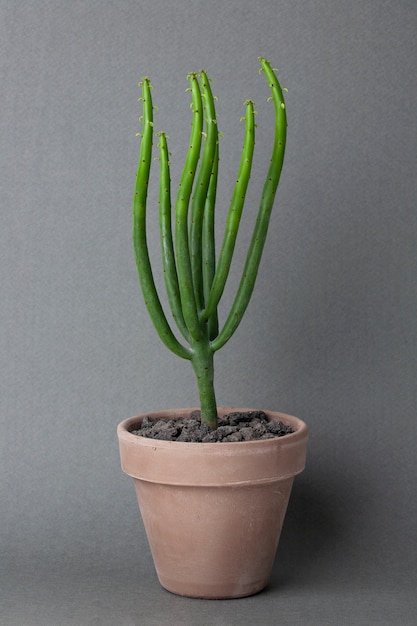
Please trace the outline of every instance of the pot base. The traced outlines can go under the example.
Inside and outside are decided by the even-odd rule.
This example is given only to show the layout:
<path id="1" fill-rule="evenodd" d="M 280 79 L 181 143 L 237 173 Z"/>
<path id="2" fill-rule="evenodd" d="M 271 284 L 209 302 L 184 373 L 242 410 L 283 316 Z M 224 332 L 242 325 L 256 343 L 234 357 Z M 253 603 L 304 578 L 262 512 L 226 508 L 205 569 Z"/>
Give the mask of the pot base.
<path id="1" fill-rule="evenodd" d="M 272 483 L 229 487 L 190 487 L 158 485 L 134 479 L 138 501 L 153 557 L 159 581 L 164 588 L 173 593 L 190 597 L 213 599 L 242 597 L 258 593 L 268 584 L 291 490 L 293 478 Z"/>

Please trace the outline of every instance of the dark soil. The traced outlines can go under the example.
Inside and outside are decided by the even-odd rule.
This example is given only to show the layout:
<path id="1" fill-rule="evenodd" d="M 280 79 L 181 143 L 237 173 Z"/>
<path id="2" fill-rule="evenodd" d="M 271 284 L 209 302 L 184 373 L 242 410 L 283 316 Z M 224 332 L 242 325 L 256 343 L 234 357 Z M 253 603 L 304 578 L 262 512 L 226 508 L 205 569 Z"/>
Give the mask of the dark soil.
<path id="1" fill-rule="evenodd" d="M 200 442 L 204 443 L 219 442 L 237 442 L 270 439 L 283 436 L 294 432 L 291 427 L 279 421 L 269 421 L 264 411 L 233 412 L 218 421 L 218 426 L 216 430 L 211 430 L 208 426 L 201 424 L 199 411 L 195 411 L 187 418 L 160 419 L 144 416 L 140 429 L 131 431 L 136 435 L 159 440 L 186 442 Z"/>

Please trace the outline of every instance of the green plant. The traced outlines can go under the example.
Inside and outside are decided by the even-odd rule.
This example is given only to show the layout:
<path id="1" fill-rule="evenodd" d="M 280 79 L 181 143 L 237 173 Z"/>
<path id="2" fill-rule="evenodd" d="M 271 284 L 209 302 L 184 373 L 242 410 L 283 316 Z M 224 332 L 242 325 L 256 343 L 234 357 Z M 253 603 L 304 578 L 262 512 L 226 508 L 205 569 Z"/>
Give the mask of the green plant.
<path id="1" fill-rule="evenodd" d="M 189 146 L 176 198 L 174 217 L 171 210 L 170 165 L 166 133 L 158 133 L 160 169 L 159 212 L 163 269 L 168 299 L 174 320 L 185 341 L 179 341 L 173 332 L 163 310 L 155 285 L 148 250 L 146 232 L 146 209 L 149 179 L 152 161 L 153 129 L 153 108 L 150 79 L 146 76 L 141 80 L 143 113 L 140 151 L 133 206 L 134 221 L 133 240 L 138 273 L 146 305 L 157 331 L 164 344 L 178 356 L 191 361 L 198 383 L 202 422 L 215 429 L 217 423 L 217 411 L 213 380 L 213 356 L 230 338 L 239 324 L 251 297 L 266 237 L 270 217 L 284 159 L 287 125 L 284 99 L 281 87 L 270 63 L 259 57 L 261 69 L 269 84 L 275 111 L 275 134 L 271 160 L 264 185 L 258 213 L 242 276 L 233 305 L 223 327 L 219 329 L 217 309 L 228 277 L 252 165 L 255 140 L 254 102 L 246 100 L 245 129 L 244 143 L 239 170 L 228 213 L 222 247 L 216 264 L 214 224 L 219 155 L 218 131 L 214 99 L 206 72 L 188 74 L 191 94 L 192 124 Z"/>

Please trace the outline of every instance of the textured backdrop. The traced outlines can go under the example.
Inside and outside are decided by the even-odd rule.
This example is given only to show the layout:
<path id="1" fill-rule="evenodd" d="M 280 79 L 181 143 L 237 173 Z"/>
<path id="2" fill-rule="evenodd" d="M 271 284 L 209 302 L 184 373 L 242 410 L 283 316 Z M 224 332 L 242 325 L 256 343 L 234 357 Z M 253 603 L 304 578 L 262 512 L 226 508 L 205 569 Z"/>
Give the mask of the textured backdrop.
<path id="1" fill-rule="evenodd" d="M 0 1 L 1 124 L 0 263 L 1 427 L 0 626 L 160 626 L 164 624 L 410 625 L 415 623 L 416 525 L 416 284 L 417 6 L 414 0 L 292 0 L 251 2 L 247 0 Z M 167 352 L 156 336 L 141 300 L 131 246 L 131 200 L 138 152 L 139 78 L 150 74 L 158 111 L 155 124 L 169 133 L 175 187 L 190 128 L 186 73 L 203 67 L 213 77 L 222 139 L 218 226 L 222 228 L 242 146 L 244 99 L 255 99 L 258 112 L 257 154 L 238 253 L 223 306 L 230 306 L 252 224 L 271 145 L 269 126 L 272 112 L 264 79 L 258 75 L 258 54 L 270 59 L 288 90 L 288 149 L 257 287 L 240 329 L 216 359 L 218 404 L 264 407 L 294 414 L 308 422 L 311 432 L 308 465 L 295 484 L 271 585 L 262 595 L 237 602 L 196 602 L 171 596 L 158 587 L 130 480 L 120 472 L 115 429 L 119 420 L 143 411 L 196 404 L 198 395 L 189 365 Z M 157 246 L 156 185 L 150 190 L 150 238 Z"/>

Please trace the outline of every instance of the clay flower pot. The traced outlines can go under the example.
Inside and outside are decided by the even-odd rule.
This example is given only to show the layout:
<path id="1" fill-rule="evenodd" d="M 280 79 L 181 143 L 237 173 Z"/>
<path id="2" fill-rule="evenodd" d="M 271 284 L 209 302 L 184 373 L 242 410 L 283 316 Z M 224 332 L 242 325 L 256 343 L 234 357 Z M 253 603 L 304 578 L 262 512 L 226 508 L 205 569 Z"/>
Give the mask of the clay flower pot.
<path id="1" fill-rule="evenodd" d="M 133 478 L 139 505 L 159 580 L 164 589 L 183 596 L 214 599 L 243 597 L 257 593 L 268 584 L 294 477 L 304 469 L 308 434 L 307 426 L 298 418 L 275 412 L 265 411 L 269 419 L 279 420 L 291 426 L 295 432 L 280 438 L 234 443 L 193 443 L 160 441 L 136 436 L 129 432 L 139 426 L 144 416 L 131 417 L 118 425 L 118 433 L 122 470 Z M 163 418 L 186 416 L 194 409 L 176 409 L 147 415 Z M 237 410 L 247 411 L 248 409 L 219 408 L 219 416 Z"/>

